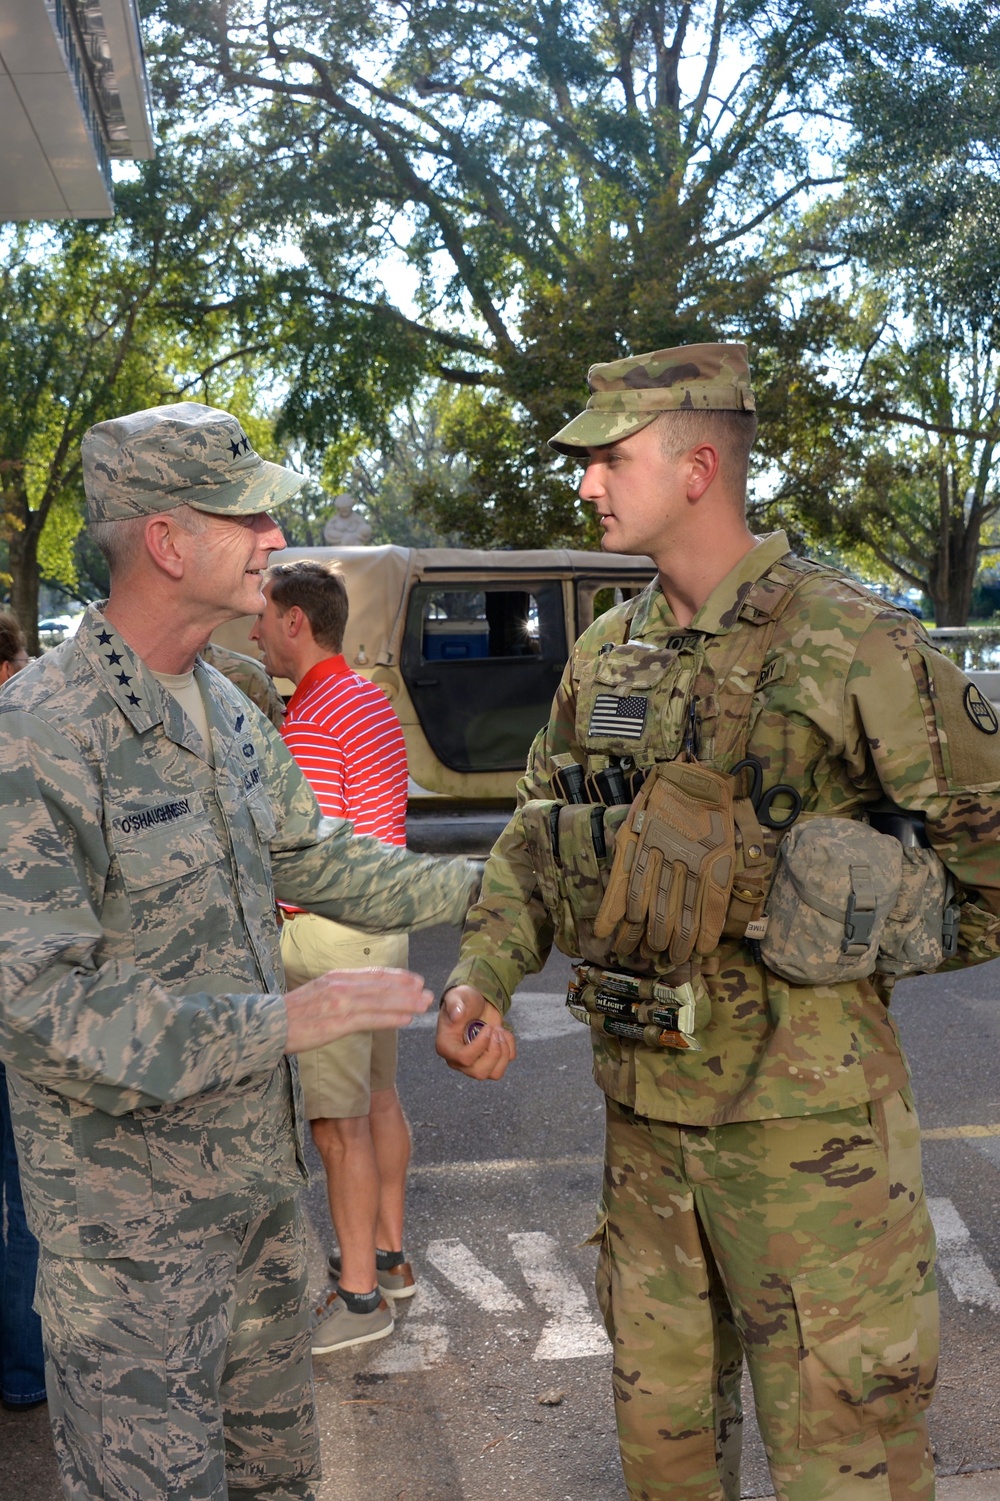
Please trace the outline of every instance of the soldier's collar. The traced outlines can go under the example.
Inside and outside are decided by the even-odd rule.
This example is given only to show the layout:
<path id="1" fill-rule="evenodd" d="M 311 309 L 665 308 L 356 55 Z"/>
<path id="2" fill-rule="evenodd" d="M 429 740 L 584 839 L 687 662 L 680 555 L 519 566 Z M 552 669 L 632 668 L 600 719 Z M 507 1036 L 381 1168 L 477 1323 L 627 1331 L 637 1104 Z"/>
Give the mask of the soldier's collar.
<path id="1" fill-rule="evenodd" d="M 717 635 L 729 632 L 742 614 L 751 619 L 757 612 L 746 610 L 747 602 L 757 584 L 770 567 L 789 552 L 787 537 L 782 530 L 763 536 L 716 587 L 686 629 L 694 633 Z M 652 626 L 679 628 L 656 580 L 641 596 L 633 618 L 630 634 L 633 638 L 640 637 Z"/>

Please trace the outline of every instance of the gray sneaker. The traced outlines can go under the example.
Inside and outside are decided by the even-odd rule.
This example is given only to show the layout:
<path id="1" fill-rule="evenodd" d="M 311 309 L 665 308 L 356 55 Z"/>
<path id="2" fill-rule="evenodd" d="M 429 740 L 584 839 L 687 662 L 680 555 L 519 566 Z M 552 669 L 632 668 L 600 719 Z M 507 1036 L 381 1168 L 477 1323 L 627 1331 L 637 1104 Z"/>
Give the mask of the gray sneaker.
<path id="1" fill-rule="evenodd" d="M 392 1333 L 394 1326 L 393 1314 L 383 1297 L 371 1313 L 356 1313 L 350 1310 L 337 1292 L 333 1291 L 314 1311 L 312 1317 L 311 1350 L 314 1356 L 324 1355 L 333 1351 L 382 1339 Z"/>
<path id="2" fill-rule="evenodd" d="M 378 1269 L 377 1274 L 377 1285 L 384 1296 L 397 1300 L 411 1298 L 417 1290 L 416 1280 L 411 1265 L 407 1260 L 395 1267 L 389 1270 Z M 339 1281 L 341 1269 L 341 1260 L 338 1254 L 329 1254 L 328 1265 L 329 1274 L 335 1281 Z"/>

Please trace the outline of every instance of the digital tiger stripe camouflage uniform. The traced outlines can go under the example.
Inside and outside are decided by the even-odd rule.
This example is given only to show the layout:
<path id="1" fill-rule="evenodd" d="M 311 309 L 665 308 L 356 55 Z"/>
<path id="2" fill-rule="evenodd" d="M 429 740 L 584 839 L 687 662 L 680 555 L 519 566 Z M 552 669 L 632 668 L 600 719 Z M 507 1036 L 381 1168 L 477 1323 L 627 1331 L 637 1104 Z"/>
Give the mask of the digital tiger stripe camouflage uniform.
<path id="1" fill-rule="evenodd" d="M 210 758 L 194 726 L 96 607 L 88 610 L 76 635 L 17 676 L 0 698 L 0 1052 L 7 1065 L 28 1216 L 42 1247 L 38 1299 L 49 1355 L 50 1403 L 66 1494 L 79 1500 L 174 1495 L 193 1501 L 237 1494 L 301 1499 L 312 1496 L 319 1464 L 308 1365 L 304 1259 L 297 1196 L 305 1177 L 296 1068 L 284 1055 L 285 1018 L 275 899 L 377 931 L 461 920 L 476 873 L 465 862 L 432 860 L 352 834 L 349 823 L 324 818 L 307 783 L 267 719 L 215 671 L 196 664 L 213 738 Z"/>

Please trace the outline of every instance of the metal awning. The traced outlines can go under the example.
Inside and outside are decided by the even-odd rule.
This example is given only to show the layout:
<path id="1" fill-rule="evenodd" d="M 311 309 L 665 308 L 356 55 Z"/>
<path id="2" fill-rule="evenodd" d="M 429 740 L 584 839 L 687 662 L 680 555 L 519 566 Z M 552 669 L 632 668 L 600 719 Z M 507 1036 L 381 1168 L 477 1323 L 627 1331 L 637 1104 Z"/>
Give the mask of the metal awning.
<path id="1" fill-rule="evenodd" d="M 0 220 L 44 220 L 68 218 L 109 218 L 113 212 L 110 159 L 149 159 L 154 153 L 152 121 L 136 0 L 0 0 Z"/>

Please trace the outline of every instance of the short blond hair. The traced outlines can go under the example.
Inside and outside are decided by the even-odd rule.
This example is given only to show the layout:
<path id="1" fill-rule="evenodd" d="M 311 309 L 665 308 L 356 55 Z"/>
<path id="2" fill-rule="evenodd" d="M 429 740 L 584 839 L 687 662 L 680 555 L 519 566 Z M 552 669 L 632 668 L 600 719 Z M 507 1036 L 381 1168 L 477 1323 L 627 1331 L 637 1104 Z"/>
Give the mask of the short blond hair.
<path id="1" fill-rule="evenodd" d="M 725 478 L 745 492 L 748 480 L 750 454 L 756 437 L 758 424 L 756 411 L 750 410 L 683 410 L 661 412 L 654 420 L 661 448 L 667 458 L 676 459 L 702 442 L 710 442 L 718 448 Z"/>

